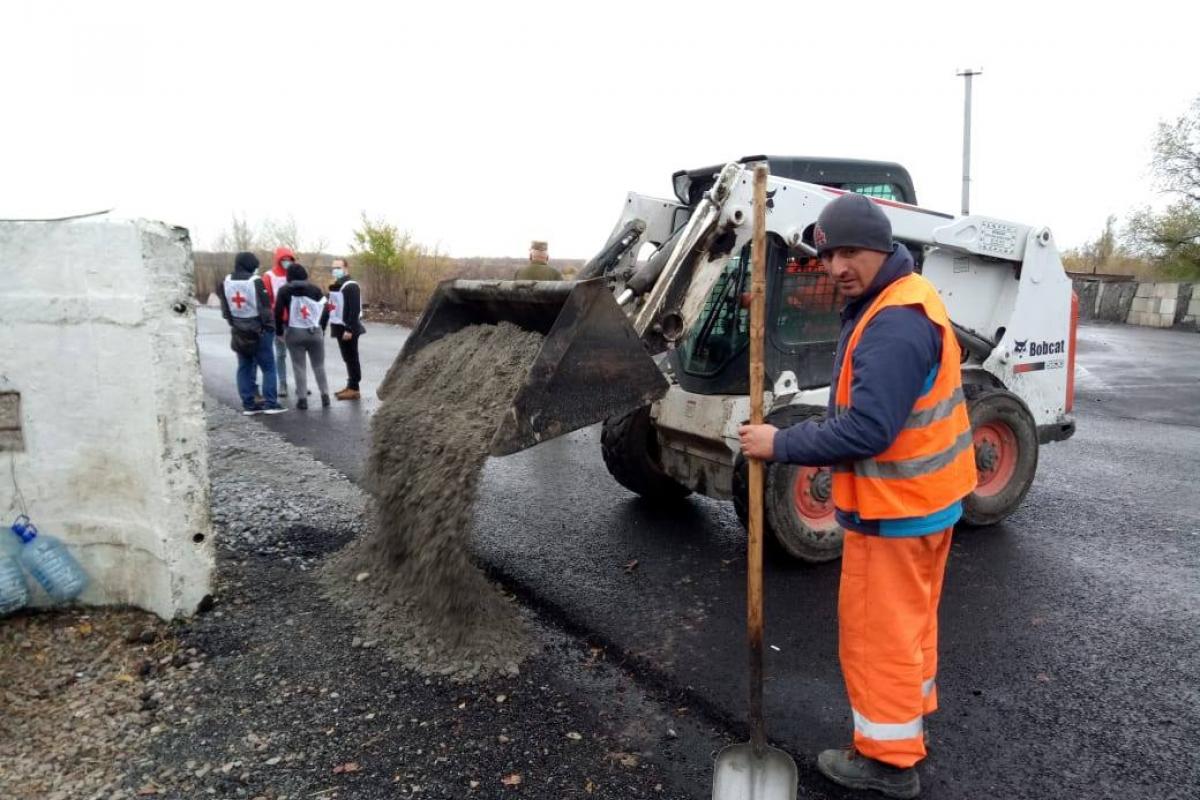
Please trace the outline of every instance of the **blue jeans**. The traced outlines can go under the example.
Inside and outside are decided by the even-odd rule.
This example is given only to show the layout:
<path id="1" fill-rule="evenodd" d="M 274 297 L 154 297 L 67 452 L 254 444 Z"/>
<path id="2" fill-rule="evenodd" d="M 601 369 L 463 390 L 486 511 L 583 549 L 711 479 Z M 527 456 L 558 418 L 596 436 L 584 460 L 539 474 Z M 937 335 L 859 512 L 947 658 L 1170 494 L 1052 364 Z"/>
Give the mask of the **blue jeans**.
<path id="1" fill-rule="evenodd" d="M 274 353 L 274 331 L 266 331 L 261 334 L 256 352 L 251 357 L 237 353 L 238 362 L 237 377 L 238 391 L 245 410 L 255 409 L 256 368 L 261 369 L 263 376 L 263 397 L 268 406 L 278 405 L 276 367 Z"/>

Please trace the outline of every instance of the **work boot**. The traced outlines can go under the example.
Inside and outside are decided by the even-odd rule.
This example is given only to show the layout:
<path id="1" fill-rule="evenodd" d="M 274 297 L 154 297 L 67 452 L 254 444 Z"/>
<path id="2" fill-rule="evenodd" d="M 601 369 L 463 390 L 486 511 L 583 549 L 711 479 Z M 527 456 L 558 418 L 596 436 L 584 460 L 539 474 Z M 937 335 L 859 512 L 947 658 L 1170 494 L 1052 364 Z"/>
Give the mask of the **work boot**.
<path id="1" fill-rule="evenodd" d="M 330 407 L 331 403 L 330 395 L 326 394 L 321 394 L 321 401 L 322 407 Z"/>
<path id="2" fill-rule="evenodd" d="M 819 770 L 829 779 L 842 786 L 859 790 L 874 790 L 892 798 L 916 798 L 920 792 L 919 775 L 914 767 L 904 768 L 896 767 L 859 754 L 853 747 L 842 749 L 832 749 L 821 752 L 817 760 Z"/>
<path id="3" fill-rule="evenodd" d="M 306 398 L 300 398 L 296 403 L 295 408 L 299 410 L 308 410 L 308 402 Z"/>
<path id="4" fill-rule="evenodd" d="M 347 388 L 336 393 L 336 397 L 340 400 L 357 400 L 361 398 L 360 390 Z"/>

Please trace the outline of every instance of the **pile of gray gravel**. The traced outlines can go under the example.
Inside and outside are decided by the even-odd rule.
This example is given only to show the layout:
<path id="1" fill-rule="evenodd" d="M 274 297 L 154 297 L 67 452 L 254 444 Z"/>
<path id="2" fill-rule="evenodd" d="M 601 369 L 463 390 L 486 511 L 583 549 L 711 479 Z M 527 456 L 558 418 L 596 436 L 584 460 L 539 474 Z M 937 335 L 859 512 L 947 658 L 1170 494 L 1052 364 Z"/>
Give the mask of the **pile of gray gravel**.
<path id="1" fill-rule="evenodd" d="M 499 326 L 471 326 L 430 344 L 393 370 L 374 420 L 366 483 L 375 501 L 369 535 L 340 555 L 329 575 L 333 594 L 359 611 L 374 638 L 382 637 L 399 643 L 403 661 L 419 671 L 468 680 L 495 674 L 514 674 L 531 647 L 515 603 L 491 585 L 472 560 L 470 542 L 473 509 L 489 443 L 540 348 L 542 336 L 502 322 Z"/>

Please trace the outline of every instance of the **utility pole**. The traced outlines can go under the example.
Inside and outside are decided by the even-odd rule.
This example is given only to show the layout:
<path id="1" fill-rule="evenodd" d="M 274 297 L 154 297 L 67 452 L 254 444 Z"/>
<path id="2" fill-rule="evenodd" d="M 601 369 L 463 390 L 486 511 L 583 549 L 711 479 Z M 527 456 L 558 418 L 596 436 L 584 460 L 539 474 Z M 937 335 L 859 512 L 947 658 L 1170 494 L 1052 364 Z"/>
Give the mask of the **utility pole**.
<path id="1" fill-rule="evenodd" d="M 972 102 L 972 80 L 974 76 L 982 74 L 982 69 L 975 70 L 969 68 L 957 71 L 957 76 L 965 78 L 963 141 L 962 194 L 961 208 L 963 217 L 969 214 L 970 160 L 970 154 Z"/>

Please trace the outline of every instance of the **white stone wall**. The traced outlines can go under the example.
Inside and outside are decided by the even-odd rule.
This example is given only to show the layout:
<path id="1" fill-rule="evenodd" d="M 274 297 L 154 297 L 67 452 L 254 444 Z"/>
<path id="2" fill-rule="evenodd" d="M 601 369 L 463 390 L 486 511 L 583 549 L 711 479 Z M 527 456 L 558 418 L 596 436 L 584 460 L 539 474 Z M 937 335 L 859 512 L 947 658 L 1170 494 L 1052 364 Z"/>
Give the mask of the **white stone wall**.
<path id="1" fill-rule="evenodd" d="M 1140 283 L 1126 320 L 1128 324 L 1166 328 L 1172 327 L 1175 323 L 1175 317 L 1180 289 L 1180 283 Z"/>
<path id="2" fill-rule="evenodd" d="M 17 513 L 9 460 L 35 525 L 68 544 L 92 580 L 80 602 L 91 604 L 132 604 L 167 618 L 192 613 L 211 588 L 214 559 L 209 504 L 206 432 L 192 301 L 193 267 L 187 231 L 152 222 L 94 218 L 60 223 L 0 223 L 0 392 L 19 393 L 20 436 L 0 437 L 0 508 L 10 509 L 0 533 L 9 537 L 8 524 Z M 3 450 L 15 440 L 23 450 Z M 39 589 L 34 602 L 49 602 Z"/>

